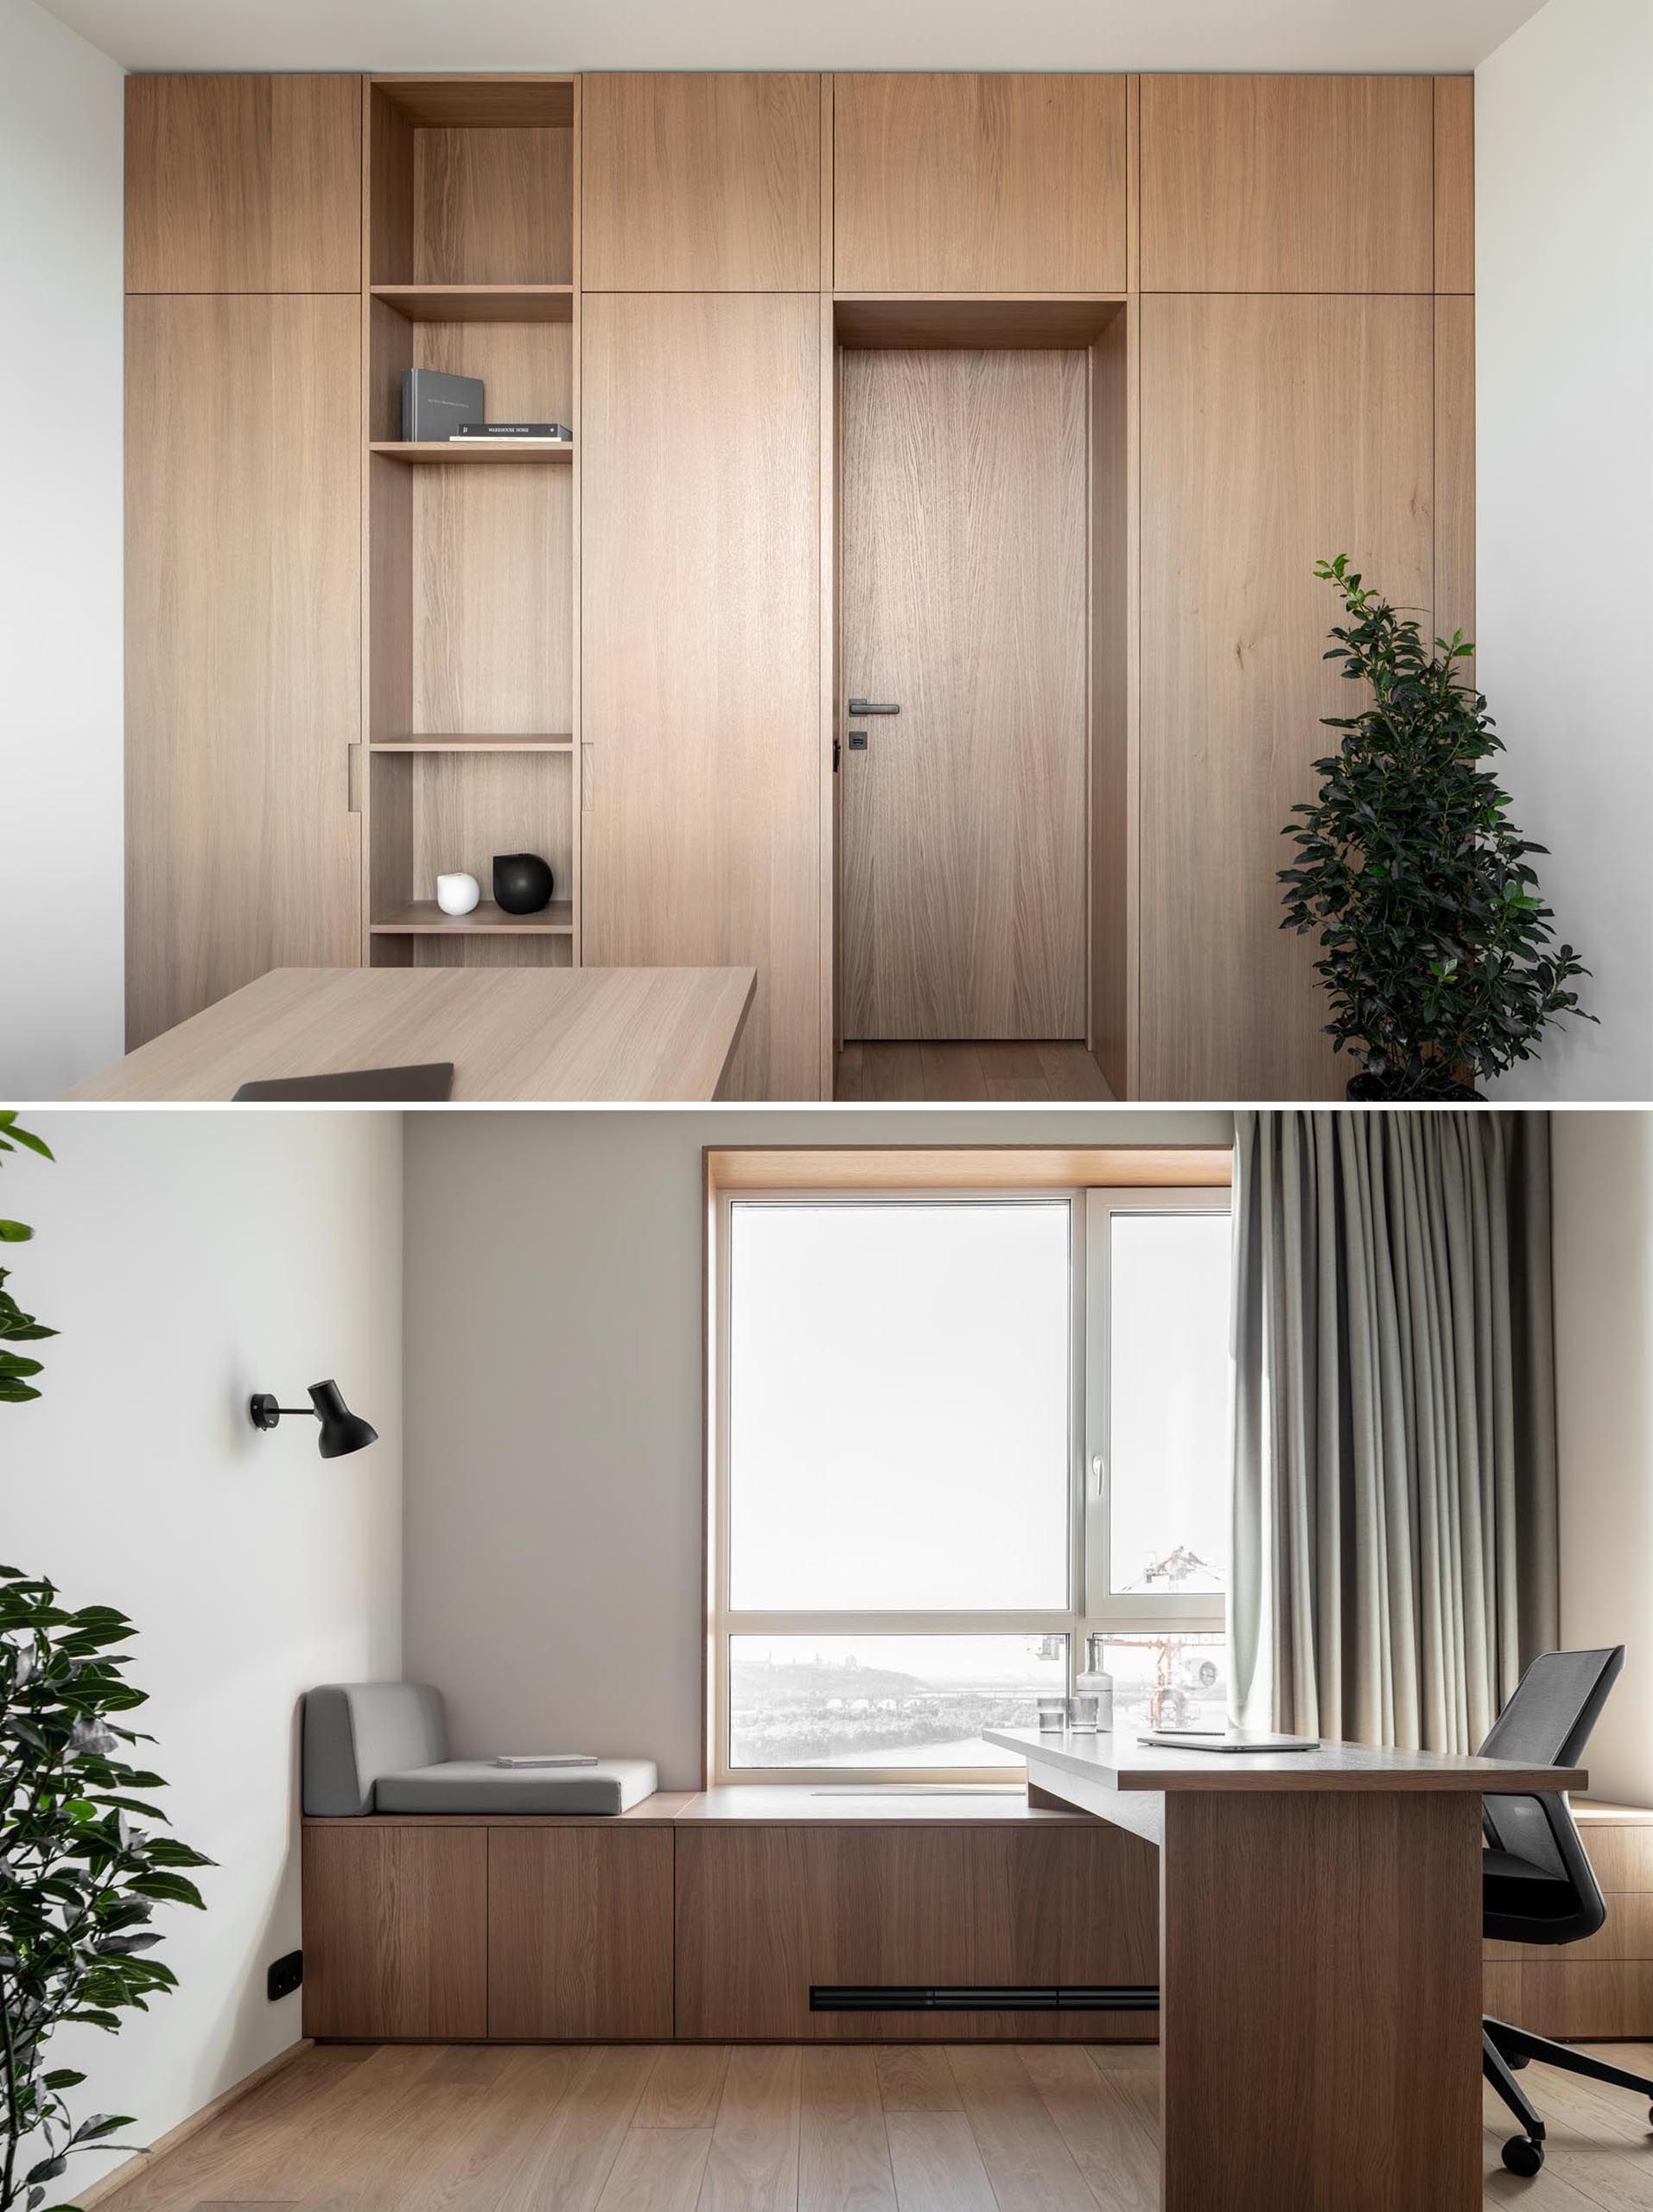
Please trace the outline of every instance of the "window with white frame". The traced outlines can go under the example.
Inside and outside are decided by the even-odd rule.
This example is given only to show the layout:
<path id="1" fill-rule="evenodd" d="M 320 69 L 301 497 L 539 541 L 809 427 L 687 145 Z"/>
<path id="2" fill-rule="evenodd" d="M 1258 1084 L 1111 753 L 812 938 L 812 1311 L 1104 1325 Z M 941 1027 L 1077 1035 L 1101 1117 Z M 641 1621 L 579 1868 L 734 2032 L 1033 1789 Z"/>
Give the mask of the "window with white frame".
<path id="1" fill-rule="evenodd" d="M 716 1221 L 710 1599 L 710 1766 L 715 1780 L 1009 1778 L 1019 1763 L 982 1739 L 984 1728 L 1032 1726 L 1036 1695 L 1068 1689 L 1090 1634 L 1103 1634 L 1122 1726 L 1219 1722 L 1224 1703 L 1223 1608 L 1227 1567 L 1230 1390 L 1228 1191 L 1115 1189 L 855 1194 L 722 1192 Z"/>

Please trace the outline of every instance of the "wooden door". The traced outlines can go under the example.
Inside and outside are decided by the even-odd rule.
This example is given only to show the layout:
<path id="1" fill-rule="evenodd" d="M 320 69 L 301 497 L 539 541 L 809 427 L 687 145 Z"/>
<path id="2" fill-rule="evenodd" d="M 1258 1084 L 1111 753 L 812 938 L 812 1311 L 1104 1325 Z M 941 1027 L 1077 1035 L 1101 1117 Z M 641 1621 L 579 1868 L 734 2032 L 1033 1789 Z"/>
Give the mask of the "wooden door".
<path id="1" fill-rule="evenodd" d="M 1313 938 L 1282 932 L 1279 870 L 1295 856 L 1281 831 L 1319 785 L 1312 764 L 1335 744 L 1319 717 L 1350 713 L 1355 690 L 1322 656 L 1341 607 L 1314 563 L 1339 552 L 1397 605 L 1429 609 L 1433 597 L 1434 302 L 1430 298 L 1231 296 L 1146 296 L 1142 302 L 1141 411 L 1141 1071 L 1137 1095 L 1162 1100 L 1337 1097 L 1353 1066 L 1321 1033 L 1328 1015 Z"/>
<path id="2" fill-rule="evenodd" d="M 487 2034 L 487 1831 L 479 1827 L 398 1826 L 366 1821 L 304 1827 L 302 1847 L 304 1963 L 303 2034 L 351 2039 L 480 2039 Z"/>
<path id="3" fill-rule="evenodd" d="M 820 308 L 812 294 L 585 295 L 582 309 L 582 956 L 587 965 L 756 965 L 757 993 L 730 1075 L 731 1096 L 811 1099 L 824 1095 L 821 1014 L 819 579 Z"/>
<path id="4" fill-rule="evenodd" d="M 493 1829 L 488 1833 L 489 2037 L 499 2040 L 659 2038 L 672 2034 L 672 1831 L 668 1827 L 636 1827 Z"/>
<path id="5" fill-rule="evenodd" d="M 839 74 L 834 83 L 835 278 L 840 291 L 1109 292 L 1126 283 L 1126 91 L 1122 75 L 954 73 Z"/>
<path id="6" fill-rule="evenodd" d="M 361 80 L 353 74 L 131 75 L 126 81 L 126 289 L 133 292 L 351 292 L 360 287 Z"/>
<path id="7" fill-rule="evenodd" d="M 868 747 L 842 755 L 842 1020 L 848 1039 L 1072 1039 L 1084 1034 L 1084 739 L 1086 650 L 1086 370 L 1083 352 L 1000 351 L 853 351 L 844 353 L 842 408 L 842 671 L 844 696 L 900 704 L 900 715 L 849 721 Z"/>
<path id="8" fill-rule="evenodd" d="M 830 284 L 821 270 L 821 90 L 815 75 L 773 73 L 596 73 L 583 79 L 581 136 L 582 283 L 588 290 L 803 290 Z"/>
<path id="9" fill-rule="evenodd" d="M 129 297 L 126 370 L 126 635 L 127 1044 L 130 1050 L 275 967 L 356 965 L 359 959 L 359 822 L 349 810 L 349 747 L 359 737 L 360 388 L 357 296 L 265 295 Z"/>

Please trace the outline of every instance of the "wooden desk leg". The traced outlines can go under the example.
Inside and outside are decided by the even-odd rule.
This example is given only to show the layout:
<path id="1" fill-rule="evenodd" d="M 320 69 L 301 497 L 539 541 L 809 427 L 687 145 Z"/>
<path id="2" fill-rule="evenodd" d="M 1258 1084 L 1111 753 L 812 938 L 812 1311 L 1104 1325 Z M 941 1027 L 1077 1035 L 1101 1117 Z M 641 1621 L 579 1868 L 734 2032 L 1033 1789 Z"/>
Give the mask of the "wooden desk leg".
<path id="1" fill-rule="evenodd" d="M 1459 1793 L 1232 1791 L 1167 1791 L 1161 1867 L 1162 2212 L 1476 2212 L 1480 2204 L 1480 1800 Z"/>

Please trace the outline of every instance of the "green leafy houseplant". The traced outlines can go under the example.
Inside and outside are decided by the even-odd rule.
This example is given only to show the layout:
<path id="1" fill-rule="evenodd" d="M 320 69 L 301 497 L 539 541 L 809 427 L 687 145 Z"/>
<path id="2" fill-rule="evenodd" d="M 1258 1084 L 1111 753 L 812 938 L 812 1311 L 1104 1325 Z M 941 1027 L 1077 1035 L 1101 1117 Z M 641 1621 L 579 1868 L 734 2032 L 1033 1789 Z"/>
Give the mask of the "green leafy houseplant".
<path id="1" fill-rule="evenodd" d="M 30 1379 L 41 1372 L 41 1363 L 31 1357 L 16 1355 L 8 1348 L 12 1344 L 40 1341 L 54 1336 L 56 1332 L 38 1323 L 33 1315 L 23 1312 L 5 1287 L 10 1271 L 0 1266 L 0 1403 L 27 1402 L 41 1395 Z M 18 1125 L 15 1109 L 0 1109 L 0 1153 L 14 1152 L 20 1145 L 49 1160 L 54 1157 L 44 1141 Z M 33 1237 L 29 1225 L 0 1217 L 0 1244 L 23 1243 Z"/>
<path id="2" fill-rule="evenodd" d="M 151 1740 L 124 1726 L 124 1717 L 147 1700 L 124 1676 L 128 1656 L 112 1649 L 135 1633 L 128 1618 L 107 1605 L 65 1610 L 52 1583 L 0 1566 L 0 2212 L 19 2203 L 37 2212 L 75 2151 L 124 2147 L 109 2140 L 130 2118 L 97 2113 L 74 2124 L 65 2095 L 86 2076 L 47 2064 L 46 2045 L 57 2026 L 76 2022 L 117 2032 L 124 2010 L 147 2010 L 148 1998 L 175 1986 L 171 1969 L 148 1954 L 161 1938 L 149 1926 L 156 1903 L 203 1904 L 185 1871 L 212 1863 L 185 1843 L 154 1832 L 167 1816 L 139 1793 L 166 1787 L 162 1777 L 128 1763 L 124 1748 Z M 39 2154 L 23 2169 L 22 2145 L 32 2137 Z"/>
<path id="3" fill-rule="evenodd" d="M 1352 716 L 1322 718 L 1343 734 L 1338 751 L 1313 764 L 1322 780 L 1318 798 L 1292 809 L 1302 821 L 1283 830 L 1299 846 L 1298 864 L 1279 871 L 1286 911 L 1282 928 L 1319 931 L 1322 956 L 1314 965 L 1330 991 L 1335 1049 L 1357 1052 L 1364 1071 L 1348 1086 L 1351 1097 L 1426 1101 L 1475 1097 L 1474 1084 L 1531 1056 L 1547 1024 L 1561 1014 L 1582 1013 L 1572 980 L 1587 973 L 1570 945 L 1558 944 L 1529 857 L 1547 849 L 1523 838 L 1507 817 L 1509 798 L 1485 763 L 1502 748 L 1482 694 L 1459 680 L 1459 664 L 1474 652 L 1459 632 L 1427 650 L 1415 620 L 1405 618 L 1338 557 L 1314 571 L 1338 591 L 1347 615 L 1325 658 L 1342 660 L 1345 677 L 1369 687 L 1370 702 Z"/>

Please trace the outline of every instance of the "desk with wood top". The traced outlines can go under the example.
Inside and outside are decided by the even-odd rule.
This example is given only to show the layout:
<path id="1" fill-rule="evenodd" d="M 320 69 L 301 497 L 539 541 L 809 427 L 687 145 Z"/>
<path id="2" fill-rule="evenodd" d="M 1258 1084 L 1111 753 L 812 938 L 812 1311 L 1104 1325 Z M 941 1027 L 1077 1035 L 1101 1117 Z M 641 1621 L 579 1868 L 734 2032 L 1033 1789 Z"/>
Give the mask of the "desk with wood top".
<path id="1" fill-rule="evenodd" d="M 1032 1802 L 1077 1807 L 1154 1842 L 1160 1849 L 1162 2212 L 1281 2212 L 1281 2207 L 1360 2212 L 1472 2212 L 1481 2204 L 1480 2113 L 1482 1985 L 1481 1796 L 1583 1789 L 1584 1771 L 1332 1743 L 1312 1753 L 1229 1754 L 1141 1747 L 1134 1734 L 1065 1735 L 985 1730 L 986 1740 L 1023 1755 Z"/>
<path id="2" fill-rule="evenodd" d="M 227 1100 L 245 1082 L 451 1060 L 455 1100 L 564 1102 L 704 1101 L 720 1096 L 755 989 L 755 969 L 748 968 L 275 969 L 142 1046 L 67 1094 L 72 1100 Z"/>

